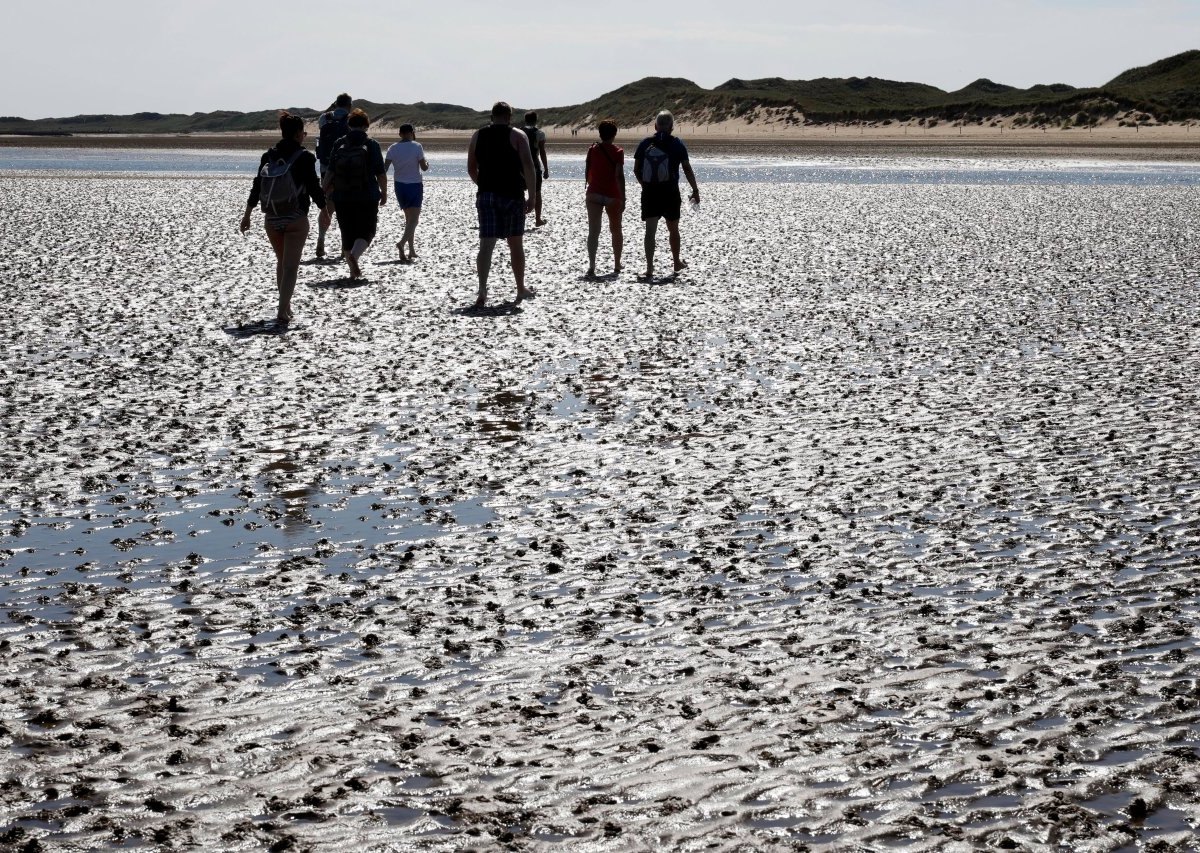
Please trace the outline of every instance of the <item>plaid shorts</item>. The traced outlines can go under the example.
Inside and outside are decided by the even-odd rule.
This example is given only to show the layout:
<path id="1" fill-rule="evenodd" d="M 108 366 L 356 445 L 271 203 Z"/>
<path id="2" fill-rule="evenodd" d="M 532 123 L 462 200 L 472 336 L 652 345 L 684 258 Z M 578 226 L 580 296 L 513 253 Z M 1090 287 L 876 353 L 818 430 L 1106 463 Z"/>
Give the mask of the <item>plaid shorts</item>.
<path id="1" fill-rule="evenodd" d="M 496 239 L 523 236 L 525 229 L 525 206 L 524 197 L 513 198 L 486 192 L 478 192 L 475 200 L 479 219 L 480 238 L 485 239 Z"/>

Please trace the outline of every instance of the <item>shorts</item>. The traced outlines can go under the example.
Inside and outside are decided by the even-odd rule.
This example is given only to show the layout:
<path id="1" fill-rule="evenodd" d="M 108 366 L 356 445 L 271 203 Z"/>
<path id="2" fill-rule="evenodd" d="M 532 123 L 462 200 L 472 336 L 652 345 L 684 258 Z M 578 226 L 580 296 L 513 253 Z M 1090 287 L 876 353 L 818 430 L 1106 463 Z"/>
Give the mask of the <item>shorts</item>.
<path id="1" fill-rule="evenodd" d="M 370 242 L 376 237 L 379 209 L 377 202 L 363 202 L 349 203 L 344 202 L 336 205 L 335 211 L 341 235 L 341 243 L 344 251 L 350 251 L 358 239 Z"/>
<path id="2" fill-rule="evenodd" d="M 678 221 L 680 217 L 682 202 L 678 183 L 671 183 L 643 185 L 641 197 L 641 216 L 642 220 L 661 217 L 671 221 Z"/>
<path id="3" fill-rule="evenodd" d="M 406 183 L 396 181 L 394 185 L 394 192 L 400 209 L 421 208 L 423 200 L 423 182 Z"/>
<path id="4" fill-rule="evenodd" d="M 478 214 L 480 235 L 481 239 L 497 239 L 523 236 L 525 229 L 525 202 L 523 197 L 509 197 L 487 192 L 478 192 L 476 198 L 476 205 Z"/>
<path id="5" fill-rule="evenodd" d="M 623 199 L 616 197 L 612 197 L 593 192 L 588 192 L 585 197 L 585 201 L 590 204 L 598 204 L 606 208 L 615 204 L 621 203 Z"/>

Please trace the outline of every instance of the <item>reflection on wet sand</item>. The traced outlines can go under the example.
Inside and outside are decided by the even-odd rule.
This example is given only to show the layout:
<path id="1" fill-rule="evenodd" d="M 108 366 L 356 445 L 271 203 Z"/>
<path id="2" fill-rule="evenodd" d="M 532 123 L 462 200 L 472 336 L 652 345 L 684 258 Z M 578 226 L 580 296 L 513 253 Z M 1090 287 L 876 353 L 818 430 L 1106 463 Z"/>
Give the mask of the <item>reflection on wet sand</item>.
<path id="1" fill-rule="evenodd" d="M 39 192 L 0 176 L 3 291 L 10 318 L 0 364 L 0 769 L 1 848 L 385 849 L 406 844 L 427 850 L 580 848 L 761 850 L 954 849 L 1188 850 L 1194 844 L 1199 533 L 1197 360 L 1190 189 L 1172 186 L 771 184 L 706 186 L 705 210 L 682 224 L 689 269 L 674 283 L 583 282 L 585 215 L 577 187 L 547 183 L 550 224 L 526 237 L 536 298 L 515 311 L 471 314 L 474 205 L 467 182 L 430 182 L 421 224 L 428 241 L 416 265 L 376 265 L 362 288 L 301 287 L 287 334 L 229 334 L 274 312 L 266 241 L 242 242 L 227 225 L 246 188 L 233 182 L 39 178 Z M 305 266 L 301 284 L 326 281 L 328 272 Z M 401 213 L 387 209 L 380 231 L 396 230 Z M 195 214 L 178 218 L 180 191 Z"/>

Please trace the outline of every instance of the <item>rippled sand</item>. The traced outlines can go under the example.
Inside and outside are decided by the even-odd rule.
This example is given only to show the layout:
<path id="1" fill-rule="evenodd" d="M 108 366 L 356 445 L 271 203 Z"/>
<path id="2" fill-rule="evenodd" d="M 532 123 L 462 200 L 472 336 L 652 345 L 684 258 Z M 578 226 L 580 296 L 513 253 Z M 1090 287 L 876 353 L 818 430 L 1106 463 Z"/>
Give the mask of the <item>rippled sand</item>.
<path id="1" fill-rule="evenodd" d="M 513 307 L 511 277 L 498 261 L 491 310 L 473 314 L 474 215 L 468 183 L 430 184 L 414 267 L 393 264 L 400 214 L 389 207 L 362 286 L 345 285 L 340 265 L 304 265 L 292 331 L 275 334 L 270 251 L 258 228 L 245 240 L 234 231 L 247 187 L 244 181 L 0 178 L 4 323 L 0 421 L 0 850 L 977 850 L 1196 850 L 1200 686 L 1197 639 L 1200 532 L 1196 190 L 1164 188 L 706 185 L 704 212 L 682 222 L 689 270 L 676 281 L 635 282 L 642 254 L 635 208 L 627 216 L 626 275 L 586 283 L 580 182 L 546 184 L 548 226 L 527 238 L 535 300 Z"/>

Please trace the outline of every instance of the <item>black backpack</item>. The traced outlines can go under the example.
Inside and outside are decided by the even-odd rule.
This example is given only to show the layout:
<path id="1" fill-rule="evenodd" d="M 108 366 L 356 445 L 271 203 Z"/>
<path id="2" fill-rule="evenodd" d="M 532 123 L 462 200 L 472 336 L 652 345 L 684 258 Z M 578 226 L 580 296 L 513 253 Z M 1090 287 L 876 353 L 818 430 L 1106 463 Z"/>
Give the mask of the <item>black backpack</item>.
<path id="1" fill-rule="evenodd" d="M 358 192 L 368 188 L 372 178 L 370 167 L 370 151 L 366 141 L 359 144 L 352 144 L 344 140 L 334 148 L 329 162 L 333 173 L 333 185 L 335 190 L 341 192 Z"/>
<path id="2" fill-rule="evenodd" d="M 348 115 L 337 118 L 330 117 L 321 128 L 316 148 L 317 159 L 324 165 L 328 166 L 336 142 L 346 135 L 349 131 L 348 124 Z"/>

